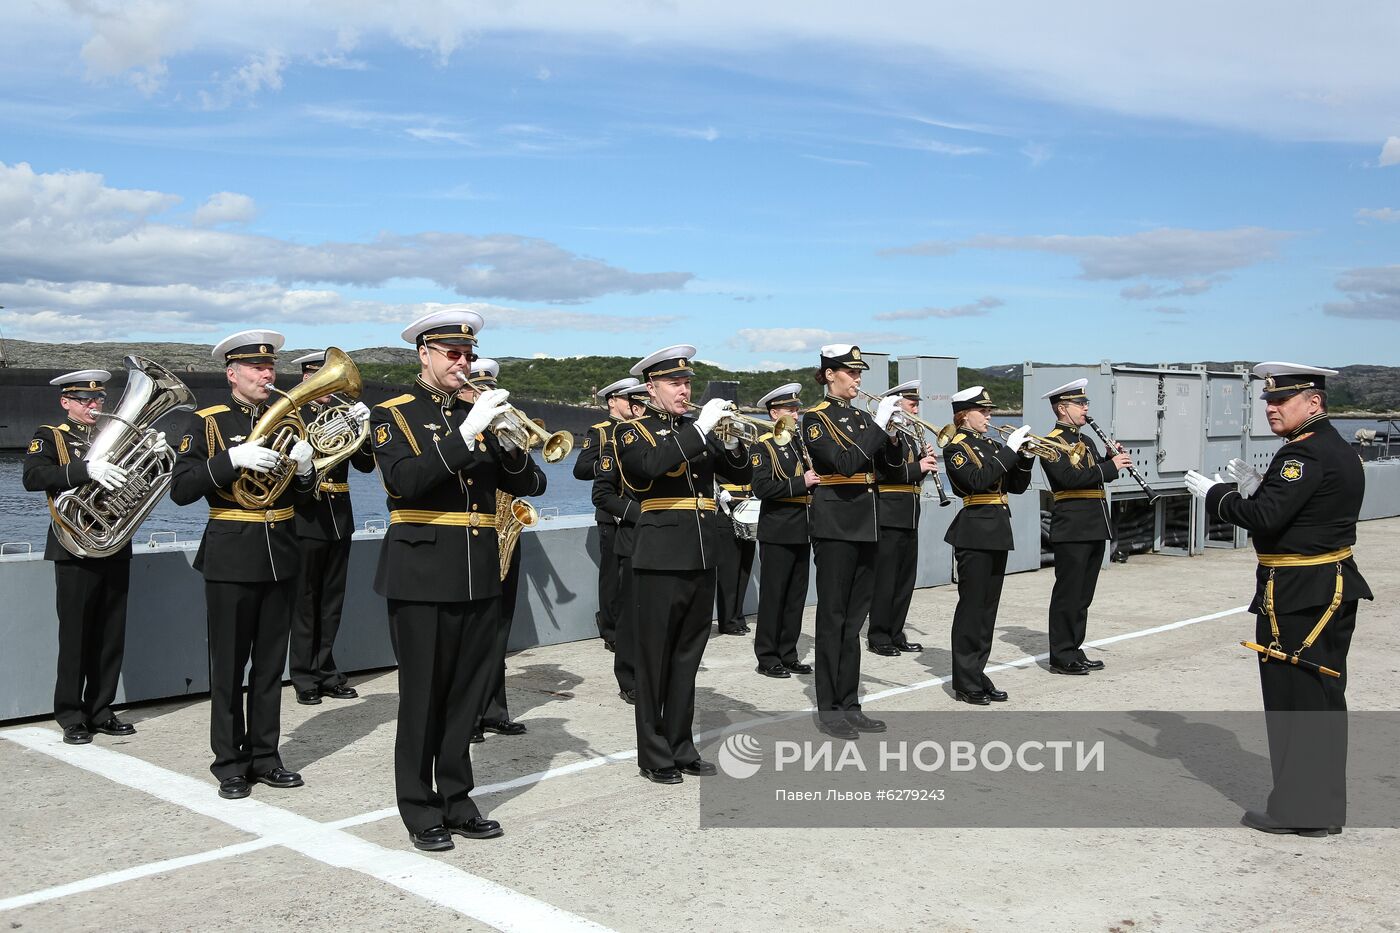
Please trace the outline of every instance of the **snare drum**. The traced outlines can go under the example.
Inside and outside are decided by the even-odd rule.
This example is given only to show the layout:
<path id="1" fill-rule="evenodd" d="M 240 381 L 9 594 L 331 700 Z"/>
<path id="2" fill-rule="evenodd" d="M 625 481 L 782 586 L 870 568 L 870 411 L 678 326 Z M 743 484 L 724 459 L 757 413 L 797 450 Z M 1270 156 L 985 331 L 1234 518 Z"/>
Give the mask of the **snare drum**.
<path id="1" fill-rule="evenodd" d="M 760 500 L 756 498 L 749 498 L 735 503 L 732 508 L 731 517 L 736 538 L 742 541 L 756 541 L 758 524 L 761 506 Z"/>

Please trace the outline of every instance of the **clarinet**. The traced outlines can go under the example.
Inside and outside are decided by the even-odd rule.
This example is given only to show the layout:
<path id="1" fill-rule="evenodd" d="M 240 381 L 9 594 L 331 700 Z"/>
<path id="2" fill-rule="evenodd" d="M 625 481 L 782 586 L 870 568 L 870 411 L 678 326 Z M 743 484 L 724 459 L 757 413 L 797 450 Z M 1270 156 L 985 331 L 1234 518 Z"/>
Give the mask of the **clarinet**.
<path id="1" fill-rule="evenodd" d="M 1086 413 L 1085 421 L 1110 451 L 1116 451 L 1120 453 L 1126 453 L 1125 448 L 1113 439 Z M 1127 467 L 1127 472 L 1137 483 L 1147 496 L 1149 504 L 1160 495 L 1153 490 L 1135 467 L 1130 462 Z"/>

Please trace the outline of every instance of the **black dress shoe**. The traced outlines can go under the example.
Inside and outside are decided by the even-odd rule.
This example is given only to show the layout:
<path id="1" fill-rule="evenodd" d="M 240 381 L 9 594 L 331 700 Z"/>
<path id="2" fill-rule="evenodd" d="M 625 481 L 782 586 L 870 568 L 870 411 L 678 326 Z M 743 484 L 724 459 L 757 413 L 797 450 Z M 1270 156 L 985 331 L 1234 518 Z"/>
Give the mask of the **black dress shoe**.
<path id="1" fill-rule="evenodd" d="M 1103 661 L 1095 659 L 1081 659 L 1080 663 L 1090 670 L 1095 671 L 1104 669 L 1105 665 Z"/>
<path id="2" fill-rule="evenodd" d="M 984 685 L 983 692 L 991 702 L 1006 702 L 1009 698 L 1009 694 L 1005 691 L 997 689 L 993 684 L 988 683 Z"/>
<path id="3" fill-rule="evenodd" d="M 472 839 L 485 839 L 498 837 L 503 835 L 503 830 L 499 822 L 479 816 L 473 818 L 462 824 L 447 822 L 446 827 L 449 833 Z"/>
<path id="4" fill-rule="evenodd" d="M 791 676 L 788 668 L 781 664 L 776 664 L 767 666 L 761 664 L 757 668 L 757 672 L 768 677 L 784 679 Z"/>
<path id="5" fill-rule="evenodd" d="M 715 765 L 702 759 L 696 759 L 696 760 L 683 765 L 678 766 L 678 770 L 683 773 L 695 776 L 712 776 L 718 773 Z"/>
<path id="6" fill-rule="evenodd" d="M 904 640 L 893 642 L 894 646 L 902 652 L 917 653 L 923 651 L 923 644 L 911 642 Z"/>
<path id="7" fill-rule="evenodd" d="M 615 641 L 606 639 L 603 639 L 603 643 L 606 650 L 610 652 L 616 652 Z"/>
<path id="8" fill-rule="evenodd" d="M 485 736 L 482 729 L 478 728 L 472 735 L 470 741 L 472 744 L 485 743 Z"/>
<path id="9" fill-rule="evenodd" d="M 1076 660 L 1064 665 L 1060 665 L 1050 661 L 1049 669 L 1056 674 L 1087 676 L 1091 670 L 1082 662 Z"/>
<path id="10" fill-rule="evenodd" d="M 303 786 L 304 782 L 300 774 L 281 767 L 276 767 L 268 771 L 254 776 L 253 780 L 271 787 L 283 789 L 292 788 Z"/>
<path id="11" fill-rule="evenodd" d="M 741 621 L 737 626 L 739 633 L 747 635 L 752 631 L 749 625 L 745 622 Z"/>
<path id="12" fill-rule="evenodd" d="M 809 664 L 801 662 L 795 662 L 793 663 L 785 663 L 784 665 L 789 672 L 795 674 L 811 674 L 814 668 Z"/>
<path id="13" fill-rule="evenodd" d="M 673 767 L 655 769 L 639 768 L 640 775 L 655 783 L 662 784 L 678 784 L 684 781 L 679 769 Z"/>
<path id="14" fill-rule="evenodd" d="M 736 636 L 746 634 L 748 630 L 737 626 L 728 625 L 726 626 L 720 626 L 718 630 L 720 635 L 729 635 Z"/>
<path id="15" fill-rule="evenodd" d="M 973 705 L 990 705 L 991 701 L 989 694 L 984 691 L 963 691 L 955 690 L 954 693 L 955 700 Z"/>
<path id="16" fill-rule="evenodd" d="M 246 777 L 240 775 L 224 779 L 219 784 L 218 793 L 220 797 L 227 799 L 240 799 L 248 797 L 251 791 L 250 784 Z"/>
<path id="17" fill-rule="evenodd" d="M 636 689 L 630 690 L 619 690 L 619 697 L 625 702 L 630 705 L 635 705 L 636 701 Z"/>
<path id="18" fill-rule="evenodd" d="M 851 740 L 859 738 L 860 733 L 854 726 L 844 718 L 828 720 L 817 719 L 817 730 L 834 738 Z"/>
<path id="19" fill-rule="evenodd" d="M 442 851 L 454 849 L 456 847 L 446 826 L 438 825 L 419 832 L 409 831 L 410 838 L 415 848 L 425 851 Z"/>
<path id="20" fill-rule="evenodd" d="M 134 726 L 113 716 L 103 722 L 93 726 L 91 730 L 112 736 L 130 736 L 136 733 Z"/>
<path id="21" fill-rule="evenodd" d="M 483 720 L 481 724 L 481 730 L 502 735 L 513 736 L 527 733 L 527 727 L 522 723 L 506 719 L 502 720 Z"/>
<path id="22" fill-rule="evenodd" d="M 1274 834 L 1294 834 L 1305 837 L 1314 838 L 1324 837 L 1330 833 L 1330 828 L 1308 828 L 1288 827 L 1279 823 L 1266 813 L 1258 811 L 1247 810 L 1241 819 L 1241 823 L 1246 826 L 1264 832 Z M 1336 828 L 1340 833 L 1340 827 Z"/>
<path id="23" fill-rule="evenodd" d="M 296 701 L 302 705 L 320 705 L 322 702 L 319 690 L 312 688 L 313 689 L 299 690 L 296 693 Z"/>
<path id="24" fill-rule="evenodd" d="M 860 732 L 881 733 L 886 731 L 887 727 L 884 721 L 873 719 L 865 715 L 861 710 L 847 712 L 846 717 L 849 724 Z"/>
<path id="25" fill-rule="evenodd" d="M 321 696 L 344 700 L 358 698 L 359 694 L 355 689 L 345 684 L 341 684 L 333 687 L 322 687 L 319 692 Z"/>
<path id="26" fill-rule="evenodd" d="M 72 745 L 88 744 L 92 742 L 92 736 L 88 728 L 85 724 L 79 723 L 64 727 L 62 742 Z"/>
<path id="27" fill-rule="evenodd" d="M 901 650 L 892 644 L 876 645 L 872 644 L 868 646 L 870 651 L 878 655 L 892 657 L 901 655 Z"/>

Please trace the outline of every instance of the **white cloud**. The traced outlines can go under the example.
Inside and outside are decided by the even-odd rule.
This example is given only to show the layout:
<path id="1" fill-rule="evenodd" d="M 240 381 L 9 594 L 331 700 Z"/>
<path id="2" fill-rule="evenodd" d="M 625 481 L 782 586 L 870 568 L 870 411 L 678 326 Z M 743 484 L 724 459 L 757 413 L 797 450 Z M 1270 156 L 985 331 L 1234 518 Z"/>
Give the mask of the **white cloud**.
<path id="1" fill-rule="evenodd" d="M 991 309 L 1002 306 L 1004 302 L 1000 299 L 992 296 L 985 296 L 972 303 L 948 307 L 928 307 L 876 313 L 873 319 L 881 321 L 906 320 L 941 319 L 987 315 Z"/>
<path id="2" fill-rule="evenodd" d="M 1388 137 L 1382 148 L 1379 158 L 1379 166 L 1384 167 L 1400 164 L 1400 137 L 1392 136 Z"/>
<path id="3" fill-rule="evenodd" d="M 667 131 L 672 135 L 681 138 L 697 139 L 709 142 L 717 141 L 720 137 L 720 133 L 713 125 L 702 128 L 673 128 Z"/>
<path id="4" fill-rule="evenodd" d="M 1400 210 L 1388 207 L 1384 208 L 1370 209 L 1366 208 L 1358 209 L 1355 216 L 1359 222 L 1374 221 L 1389 223 L 1400 221 Z"/>
<path id="5" fill-rule="evenodd" d="M 905 343 L 920 339 L 912 335 L 878 332 L 839 332 L 817 328 L 743 328 L 736 331 L 726 343 L 732 348 L 751 352 L 784 353 L 816 352 L 824 345 L 834 343 L 850 343 L 859 345 L 874 352 L 878 350 L 880 345 Z"/>
<path id="6" fill-rule="evenodd" d="M 220 192 L 210 196 L 194 213 L 193 222 L 198 226 L 215 226 L 228 223 L 248 223 L 256 217 L 256 207 L 253 199 L 247 195 L 230 192 Z"/>
<path id="7" fill-rule="evenodd" d="M 1361 319 L 1395 321 L 1400 323 L 1400 264 L 1387 266 L 1355 268 L 1348 270 L 1339 277 L 1335 284 L 1338 289 L 1348 294 L 1347 301 L 1331 302 L 1324 305 L 1324 312 L 1329 315 Z"/>
<path id="8" fill-rule="evenodd" d="M 801 154 L 801 158 L 826 163 L 845 166 L 860 167 L 869 167 L 870 163 L 862 160 L 838 158 L 809 154 Z"/>
<path id="9" fill-rule="evenodd" d="M 1032 167 L 1038 167 L 1053 158 L 1053 149 L 1048 145 L 1029 141 L 1019 152 L 1029 160 Z"/>
<path id="10" fill-rule="evenodd" d="M 1124 298 L 1131 300 L 1143 300 L 1167 297 L 1182 297 L 1202 294 L 1216 285 L 1228 280 L 1228 276 L 1218 275 L 1205 278 L 1184 279 L 1179 286 L 1173 287 L 1156 286 L 1144 283 L 1122 289 L 1119 294 Z"/>

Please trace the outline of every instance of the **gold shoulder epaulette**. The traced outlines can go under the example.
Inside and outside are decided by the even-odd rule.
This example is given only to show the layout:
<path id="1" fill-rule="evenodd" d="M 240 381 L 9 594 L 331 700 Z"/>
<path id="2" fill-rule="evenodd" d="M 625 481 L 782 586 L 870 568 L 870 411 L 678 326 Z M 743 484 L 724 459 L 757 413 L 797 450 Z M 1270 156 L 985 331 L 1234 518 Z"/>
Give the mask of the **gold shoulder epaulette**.
<path id="1" fill-rule="evenodd" d="M 194 413 L 198 417 L 205 417 L 231 410 L 227 405 L 220 404 L 207 407 Z"/>
<path id="2" fill-rule="evenodd" d="M 806 412 L 814 412 L 821 411 L 830 405 L 829 401 L 823 399 L 823 401 L 807 409 Z"/>
<path id="3" fill-rule="evenodd" d="M 966 433 L 959 433 L 955 435 L 950 443 L 961 443 L 966 437 Z"/>
<path id="4" fill-rule="evenodd" d="M 39 427 L 51 430 L 62 431 L 66 432 L 70 430 L 67 424 L 62 424 L 58 425 L 40 425 Z"/>
<path id="5" fill-rule="evenodd" d="M 608 427 L 612 422 L 610 421 L 604 421 L 591 425 L 591 428 L 596 429 L 600 429 Z"/>
<path id="6" fill-rule="evenodd" d="M 1060 436 L 1062 432 L 1062 428 L 1054 428 L 1047 436 L 1052 438 Z"/>
<path id="7" fill-rule="evenodd" d="M 758 438 L 758 442 L 765 442 L 773 439 L 774 435 L 770 432 L 764 434 Z"/>
<path id="8" fill-rule="evenodd" d="M 376 405 L 376 407 L 392 408 L 411 400 L 415 397 L 412 393 L 405 393 L 405 394 L 389 399 Z"/>
<path id="9" fill-rule="evenodd" d="M 1293 443 L 1300 442 L 1312 436 L 1315 432 L 1310 431 L 1303 434 L 1297 437 L 1284 443 Z"/>

